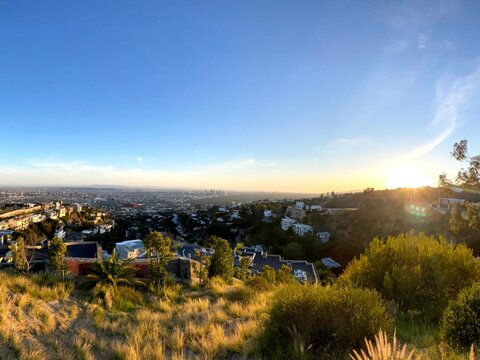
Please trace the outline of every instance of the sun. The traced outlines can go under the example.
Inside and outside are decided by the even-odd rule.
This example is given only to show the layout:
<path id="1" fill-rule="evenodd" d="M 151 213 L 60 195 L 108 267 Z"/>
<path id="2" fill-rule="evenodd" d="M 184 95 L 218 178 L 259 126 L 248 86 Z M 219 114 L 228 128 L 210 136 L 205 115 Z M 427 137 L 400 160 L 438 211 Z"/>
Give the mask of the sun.
<path id="1" fill-rule="evenodd" d="M 404 188 L 414 188 L 431 185 L 432 183 L 431 178 L 420 168 L 416 166 L 404 166 L 390 169 L 387 174 L 387 186 L 389 189 Z"/>

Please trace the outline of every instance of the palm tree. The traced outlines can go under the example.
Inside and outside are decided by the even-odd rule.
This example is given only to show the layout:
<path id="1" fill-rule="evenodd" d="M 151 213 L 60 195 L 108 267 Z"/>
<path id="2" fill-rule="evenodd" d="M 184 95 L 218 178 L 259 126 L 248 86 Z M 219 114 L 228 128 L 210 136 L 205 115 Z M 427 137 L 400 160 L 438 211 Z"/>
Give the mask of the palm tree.
<path id="1" fill-rule="evenodd" d="M 114 248 L 111 258 L 93 264 L 91 270 L 91 274 L 87 275 L 86 282 L 92 286 L 97 284 L 102 285 L 112 286 L 115 291 L 119 285 L 133 286 L 138 285 L 145 285 L 140 281 L 133 279 L 135 272 L 132 263 L 133 259 L 129 259 L 121 262 Z"/>

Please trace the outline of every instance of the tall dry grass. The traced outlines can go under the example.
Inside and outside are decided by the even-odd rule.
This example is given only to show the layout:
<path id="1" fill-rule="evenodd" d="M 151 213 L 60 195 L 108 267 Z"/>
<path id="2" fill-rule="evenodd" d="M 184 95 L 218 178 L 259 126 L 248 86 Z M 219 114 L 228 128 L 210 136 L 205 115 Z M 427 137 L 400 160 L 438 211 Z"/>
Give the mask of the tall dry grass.
<path id="1" fill-rule="evenodd" d="M 102 359 L 130 359 L 134 360 L 151 359 L 208 359 L 229 358 L 233 355 L 246 358 L 253 353 L 254 346 L 252 342 L 265 314 L 271 293 L 248 293 L 239 300 L 234 300 L 236 292 L 243 292 L 243 285 L 236 283 L 232 286 L 225 285 L 222 281 L 214 279 L 206 289 L 183 289 L 177 285 L 168 288 L 157 298 L 145 294 L 143 302 L 127 309 L 113 307 L 109 309 L 100 303 L 92 302 L 86 294 L 75 292 L 70 284 L 36 276 L 31 277 L 9 273 L 0 273 L 0 359 L 81 359 L 85 360 Z"/>

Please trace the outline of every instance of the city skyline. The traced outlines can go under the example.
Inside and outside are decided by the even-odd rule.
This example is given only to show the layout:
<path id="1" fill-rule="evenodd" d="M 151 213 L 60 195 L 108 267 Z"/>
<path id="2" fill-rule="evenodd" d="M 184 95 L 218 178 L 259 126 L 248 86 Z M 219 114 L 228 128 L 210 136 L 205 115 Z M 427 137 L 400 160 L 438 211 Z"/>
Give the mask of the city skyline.
<path id="1" fill-rule="evenodd" d="M 0 42 L 4 50 L 0 58 L 0 122 L 5 130 L 0 165 L 0 186 L 66 186 L 105 185 L 193 189 L 216 188 L 225 190 L 318 193 L 329 191 L 351 191 L 371 187 L 379 189 L 407 186 L 436 185 L 439 174 L 445 171 L 453 178 L 458 165 L 449 155 L 454 142 L 468 138 L 472 154 L 480 154 L 480 146 L 475 135 L 480 133 L 480 38 L 479 4 L 458 1 L 382 2 L 359 3 L 281 2 L 149 2 L 107 1 L 60 2 L 48 0 L 0 3 Z"/>

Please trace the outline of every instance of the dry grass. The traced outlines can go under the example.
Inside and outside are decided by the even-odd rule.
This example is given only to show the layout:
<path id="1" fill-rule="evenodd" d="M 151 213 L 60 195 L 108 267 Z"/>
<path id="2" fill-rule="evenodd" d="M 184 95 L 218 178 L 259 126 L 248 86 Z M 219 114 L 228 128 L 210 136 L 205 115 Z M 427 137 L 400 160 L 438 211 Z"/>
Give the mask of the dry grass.
<path id="1" fill-rule="evenodd" d="M 244 286 L 237 283 L 229 287 L 215 278 L 206 289 L 183 289 L 178 286 L 165 289 L 159 298 L 148 298 L 144 305 L 136 307 L 129 312 L 106 308 L 100 304 L 89 302 L 85 295 L 72 293 L 71 284 L 45 282 L 41 277 L 31 278 L 16 274 L 0 273 L 0 359 L 81 359 L 85 360 L 104 359 L 197 359 L 211 359 L 236 357 L 247 358 L 254 352 L 251 341 L 258 330 L 269 301 L 270 293 L 257 293 L 253 299 L 243 298 L 242 302 L 229 300 L 229 295 Z"/>
<path id="2" fill-rule="evenodd" d="M 73 294 L 70 285 L 61 283 L 46 283 L 40 278 L 31 279 L 20 275 L 0 273 L 0 359 L 27 359 L 32 360 L 57 359 L 74 360 L 117 359 L 134 360 L 255 358 L 255 347 L 253 342 L 266 316 L 266 311 L 274 292 L 253 292 L 237 283 L 229 287 L 216 278 L 205 289 L 192 289 L 175 286 L 167 289 L 157 298 L 146 297 L 145 305 L 136 306 L 130 311 L 110 310 L 97 303 L 91 303 L 83 294 Z M 364 350 L 352 353 L 351 358 L 355 360 L 418 359 L 418 354 L 422 354 L 422 359 L 475 359 L 473 348 L 471 354 L 458 354 L 451 349 L 433 344 L 431 348 L 418 350 L 414 353 L 404 345 L 400 346 L 395 337 L 389 339 L 385 333 L 380 333 L 373 342 L 368 341 Z"/>
<path id="3" fill-rule="evenodd" d="M 395 333 L 391 342 L 390 342 L 385 331 L 380 331 L 375 337 L 374 342 L 365 338 L 366 353 L 363 349 L 358 353 L 355 349 L 350 357 L 353 360 L 411 360 L 420 359 L 422 355 L 415 356 L 414 349 L 407 353 L 407 345 L 400 346 L 397 342 L 396 334 Z"/>

